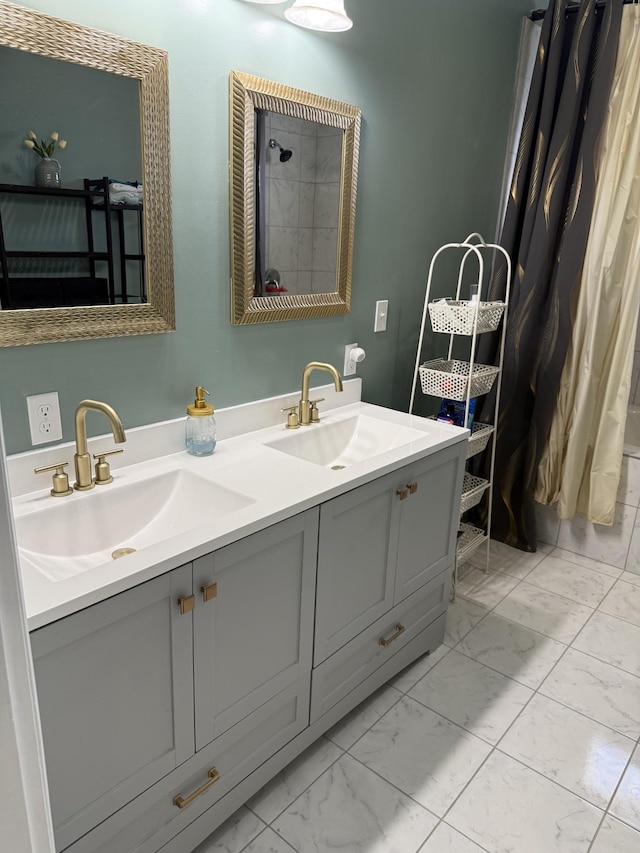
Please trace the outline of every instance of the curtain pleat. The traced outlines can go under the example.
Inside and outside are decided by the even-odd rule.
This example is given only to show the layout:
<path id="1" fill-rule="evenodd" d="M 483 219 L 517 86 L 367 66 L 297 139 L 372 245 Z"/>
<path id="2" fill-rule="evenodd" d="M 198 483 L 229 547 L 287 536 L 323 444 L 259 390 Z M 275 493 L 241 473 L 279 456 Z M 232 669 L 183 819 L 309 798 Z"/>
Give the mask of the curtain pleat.
<path id="1" fill-rule="evenodd" d="M 514 267 L 502 380 L 501 403 L 496 432 L 492 536 L 524 550 L 536 550 L 537 540 L 533 497 L 538 465 L 548 438 L 570 336 L 572 307 L 576 302 L 594 198 L 599 147 L 613 78 L 623 1 L 609 0 L 603 13 L 595 11 L 596 0 L 585 0 L 576 14 L 567 15 L 568 0 L 552 0 L 544 21 L 500 244 L 510 253 Z M 498 265 L 489 293 L 494 300 L 504 293 L 505 267 Z M 491 360 L 494 340 L 482 344 L 481 360 Z M 488 410 L 494 401 L 487 399 Z"/>
<path id="2" fill-rule="evenodd" d="M 623 12 L 616 69 L 606 125 L 592 219 L 574 325 L 547 448 L 541 459 L 535 498 L 544 504 L 556 501 L 559 518 L 571 518 L 578 512 L 594 523 L 613 525 L 620 471 L 640 297 L 640 6 L 628 5 Z"/>

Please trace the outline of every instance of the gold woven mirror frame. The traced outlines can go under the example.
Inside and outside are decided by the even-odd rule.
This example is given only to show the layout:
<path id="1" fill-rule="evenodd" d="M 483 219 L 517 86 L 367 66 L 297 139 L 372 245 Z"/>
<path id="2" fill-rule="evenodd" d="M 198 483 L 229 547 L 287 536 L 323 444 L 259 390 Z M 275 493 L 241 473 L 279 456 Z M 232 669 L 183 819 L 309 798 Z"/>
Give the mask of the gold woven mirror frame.
<path id="1" fill-rule="evenodd" d="M 356 107 L 232 70 L 230 78 L 231 124 L 231 205 L 232 297 L 232 324 L 237 325 L 332 316 L 349 313 L 350 307 L 358 159 L 361 121 L 361 110 Z M 258 109 L 343 129 L 336 292 L 254 297 L 256 242 L 256 196 L 255 131 L 256 113 Z"/>
<path id="2" fill-rule="evenodd" d="M 144 238 L 146 250 L 145 267 L 148 302 L 141 304 L 0 311 L 0 346 L 8 346 L 167 332 L 175 329 L 169 140 L 168 55 L 163 50 L 134 42 L 116 35 L 82 26 L 0 0 L 0 45 L 139 80 L 144 198 Z"/>

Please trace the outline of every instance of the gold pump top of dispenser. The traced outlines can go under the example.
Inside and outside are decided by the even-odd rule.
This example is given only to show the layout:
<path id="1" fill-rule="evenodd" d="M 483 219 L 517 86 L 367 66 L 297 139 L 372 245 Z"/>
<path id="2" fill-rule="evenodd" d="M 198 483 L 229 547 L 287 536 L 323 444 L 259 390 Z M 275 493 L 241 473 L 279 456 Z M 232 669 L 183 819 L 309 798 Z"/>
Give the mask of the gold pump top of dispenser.
<path id="1" fill-rule="evenodd" d="M 209 395 L 209 392 L 201 386 L 196 386 L 196 398 L 193 404 L 187 405 L 187 414 L 190 416 L 211 416 L 214 412 L 214 407 L 206 402 L 204 398 L 205 394 Z"/>

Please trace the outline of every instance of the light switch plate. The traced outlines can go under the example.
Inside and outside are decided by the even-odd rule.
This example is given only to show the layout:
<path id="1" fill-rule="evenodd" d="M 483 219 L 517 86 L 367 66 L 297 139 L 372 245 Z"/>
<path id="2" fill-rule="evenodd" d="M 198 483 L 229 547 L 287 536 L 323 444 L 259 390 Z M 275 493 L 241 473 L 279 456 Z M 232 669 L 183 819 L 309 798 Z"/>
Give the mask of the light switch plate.
<path id="1" fill-rule="evenodd" d="M 26 397 L 32 446 L 63 440 L 58 394 L 58 392 L 49 392 L 43 394 L 28 396 Z"/>
<path id="2" fill-rule="evenodd" d="M 386 331 L 387 327 L 388 304 L 388 300 L 380 300 L 376 302 L 376 308 L 374 326 L 374 332 L 381 332 Z"/>

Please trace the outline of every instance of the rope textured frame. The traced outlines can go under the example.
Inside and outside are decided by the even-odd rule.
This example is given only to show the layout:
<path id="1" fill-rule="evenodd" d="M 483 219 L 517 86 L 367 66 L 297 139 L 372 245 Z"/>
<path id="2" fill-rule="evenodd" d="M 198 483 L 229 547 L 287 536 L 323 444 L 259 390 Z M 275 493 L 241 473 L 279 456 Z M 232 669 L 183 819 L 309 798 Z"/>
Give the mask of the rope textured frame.
<path id="1" fill-rule="evenodd" d="M 238 72 L 233 70 L 230 75 L 231 131 L 231 205 L 232 324 L 237 325 L 332 316 L 349 313 L 350 307 L 357 177 L 361 118 L 360 108 Z M 256 108 L 343 129 L 337 276 L 336 292 L 317 294 L 277 295 L 258 297 L 253 296 L 255 281 L 255 112 Z"/>
<path id="2" fill-rule="evenodd" d="M 139 80 L 144 198 L 144 235 L 146 251 L 147 304 L 0 311 L 0 346 L 8 346 L 167 332 L 175 329 L 169 140 L 168 56 L 166 51 L 131 41 L 119 36 L 73 23 L 0 0 L 0 45 Z"/>

